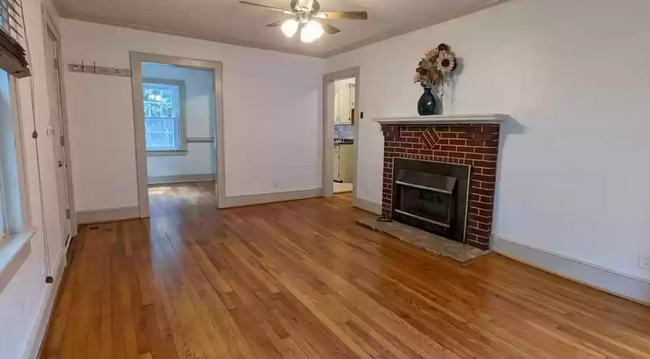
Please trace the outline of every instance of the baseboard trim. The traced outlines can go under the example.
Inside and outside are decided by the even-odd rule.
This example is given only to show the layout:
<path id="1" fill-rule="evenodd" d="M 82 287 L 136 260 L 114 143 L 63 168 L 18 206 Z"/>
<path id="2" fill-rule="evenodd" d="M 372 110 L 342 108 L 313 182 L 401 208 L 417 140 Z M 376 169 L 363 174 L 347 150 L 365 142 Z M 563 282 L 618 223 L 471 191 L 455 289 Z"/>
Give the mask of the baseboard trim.
<path id="1" fill-rule="evenodd" d="M 353 207 L 369 212 L 373 214 L 381 215 L 382 211 L 382 205 L 365 200 L 357 198 L 356 197 L 353 201 Z"/>
<path id="2" fill-rule="evenodd" d="M 39 358 L 40 351 L 44 341 L 46 332 L 50 322 L 56 299 L 58 296 L 61 283 L 67 267 L 66 251 L 62 250 L 59 256 L 59 263 L 57 267 L 52 286 L 46 293 L 46 297 L 42 304 L 36 319 L 36 328 L 32 333 L 28 339 L 27 348 L 22 359 L 35 359 Z"/>
<path id="3" fill-rule="evenodd" d="M 132 207 L 115 208 L 109 209 L 80 211 L 76 213 L 78 224 L 90 224 L 117 221 L 140 218 L 140 210 L 138 206 Z"/>
<path id="4" fill-rule="evenodd" d="M 162 176 L 158 176 L 148 177 L 148 185 L 157 184 L 164 184 L 175 183 L 190 182 L 215 181 L 215 174 L 195 174 L 193 175 L 184 175 Z"/>
<path id="5" fill-rule="evenodd" d="M 650 282 L 645 280 L 614 272 L 608 269 L 540 249 L 517 243 L 499 236 L 492 236 L 492 248 L 496 253 L 542 270 L 579 283 L 607 293 L 627 299 L 650 307 Z"/>
<path id="6" fill-rule="evenodd" d="M 317 189 L 303 190 L 297 191 L 274 193 L 255 195 L 230 197 L 226 197 L 224 203 L 219 203 L 219 207 L 222 209 L 271 203 L 297 200 L 313 198 L 322 196 L 322 188 Z"/>

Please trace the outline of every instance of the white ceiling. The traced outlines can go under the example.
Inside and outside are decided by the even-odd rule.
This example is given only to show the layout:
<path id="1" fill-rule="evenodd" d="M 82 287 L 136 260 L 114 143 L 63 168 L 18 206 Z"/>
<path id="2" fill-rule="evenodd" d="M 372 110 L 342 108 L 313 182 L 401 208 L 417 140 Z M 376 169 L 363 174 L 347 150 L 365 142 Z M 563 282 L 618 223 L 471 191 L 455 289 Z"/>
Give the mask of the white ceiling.
<path id="1" fill-rule="evenodd" d="M 301 43 L 298 36 L 288 39 L 282 35 L 279 29 L 265 28 L 266 24 L 290 17 L 281 13 L 242 5 L 236 0 L 53 0 L 62 17 L 192 37 L 220 42 L 320 57 L 326 57 L 447 20 L 477 11 L 507 0 L 319 0 L 322 11 L 368 11 L 369 21 L 339 20 L 325 20 L 341 29 L 341 33 L 334 35 L 325 35 L 319 40 L 310 44 Z M 249 0 L 255 2 L 288 10 L 290 0 Z"/>

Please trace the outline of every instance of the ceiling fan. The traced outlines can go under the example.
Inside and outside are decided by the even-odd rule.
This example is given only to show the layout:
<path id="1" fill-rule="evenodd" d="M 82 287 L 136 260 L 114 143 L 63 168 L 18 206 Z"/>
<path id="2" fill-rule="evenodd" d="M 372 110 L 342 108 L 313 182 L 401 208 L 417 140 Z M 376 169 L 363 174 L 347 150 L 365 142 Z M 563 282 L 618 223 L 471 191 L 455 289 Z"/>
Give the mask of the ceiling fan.
<path id="1" fill-rule="evenodd" d="M 367 12 L 361 11 L 320 12 L 320 3 L 316 0 L 292 0 L 290 4 L 290 10 L 286 10 L 270 6 L 244 1 L 238 1 L 242 4 L 271 10 L 294 16 L 291 19 L 278 21 L 267 25 L 267 27 L 280 27 L 282 31 L 287 37 L 291 38 L 297 33 L 300 28 L 301 33 L 300 38 L 303 43 L 310 43 L 318 39 L 325 33 L 332 35 L 340 32 L 341 30 L 329 24 L 314 20 L 316 19 L 333 20 L 340 20 L 344 19 L 355 20 L 368 20 Z"/>

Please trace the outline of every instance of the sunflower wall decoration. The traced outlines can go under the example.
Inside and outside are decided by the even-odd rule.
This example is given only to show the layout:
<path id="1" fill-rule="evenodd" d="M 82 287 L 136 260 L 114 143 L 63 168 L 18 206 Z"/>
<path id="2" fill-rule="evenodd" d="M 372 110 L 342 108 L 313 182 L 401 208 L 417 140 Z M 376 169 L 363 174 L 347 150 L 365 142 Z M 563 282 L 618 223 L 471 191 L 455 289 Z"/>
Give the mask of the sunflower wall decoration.
<path id="1" fill-rule="evenodd" d="M 444 100 L 446 89 L 450 88 L 451 76 L 452 72 L 457 68 L 458 62 L 456 57 L 449 45 L 442 43 L 435 48 L 425 53 L 418 65 L 414 79 L 414 83 L 418 83 L 424 88 L 424 92 L 418 104 L 418 112 L 422 115 L 432 115 L 436 113 L 436 100 L 431 91 L 434 87 L 438 86 L 438 95 Z"/>

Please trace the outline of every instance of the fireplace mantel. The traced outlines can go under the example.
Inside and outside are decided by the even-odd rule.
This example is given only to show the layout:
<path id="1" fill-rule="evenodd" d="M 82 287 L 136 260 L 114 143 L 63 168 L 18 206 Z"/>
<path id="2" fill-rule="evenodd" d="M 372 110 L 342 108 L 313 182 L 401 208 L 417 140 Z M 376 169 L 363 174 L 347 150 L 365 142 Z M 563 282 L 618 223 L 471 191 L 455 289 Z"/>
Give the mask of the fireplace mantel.
<path id="1" fill-rule="evenodd" d="M 387 118 L 376 118 L 372 121 L 382 124 L 391 125 L 445 125 L 468 124 L 497 124 L 499 125 L 505 122 L 509 116 L 504 114 L 461 114 L 457 115 L 444 115 L 422 116 L 397 117 Z"/>

